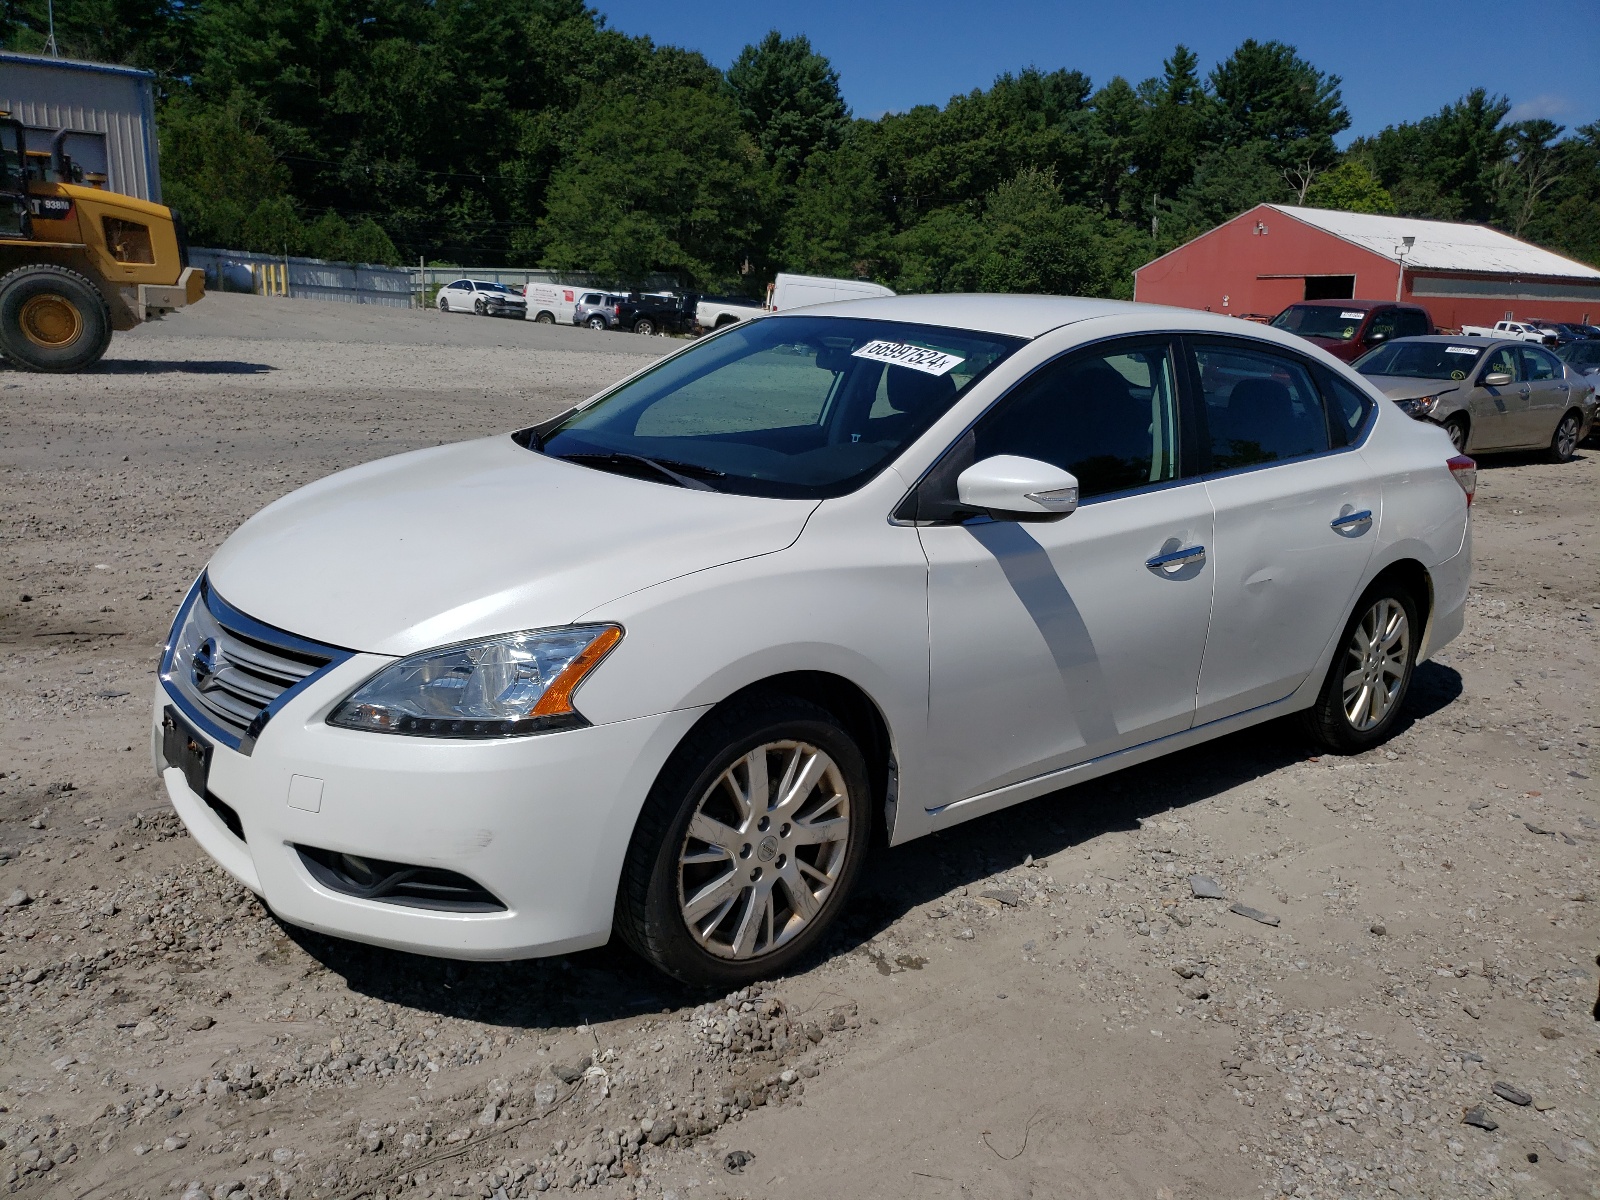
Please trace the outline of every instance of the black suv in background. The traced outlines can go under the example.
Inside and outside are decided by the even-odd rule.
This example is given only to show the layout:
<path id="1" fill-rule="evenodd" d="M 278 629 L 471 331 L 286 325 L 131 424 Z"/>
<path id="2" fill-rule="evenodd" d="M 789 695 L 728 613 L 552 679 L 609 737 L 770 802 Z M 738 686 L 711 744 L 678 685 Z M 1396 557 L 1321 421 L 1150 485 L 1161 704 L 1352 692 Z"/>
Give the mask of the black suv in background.
<path id="1" fill-rule="evenodd" d="M 611 327 L 646 335 L 661 333 L 680 333 L 692 331 L 694 324 L 696 297 L 692 295 L 644 294 L 633 292 L 624 299 L 618 307 Z"/>

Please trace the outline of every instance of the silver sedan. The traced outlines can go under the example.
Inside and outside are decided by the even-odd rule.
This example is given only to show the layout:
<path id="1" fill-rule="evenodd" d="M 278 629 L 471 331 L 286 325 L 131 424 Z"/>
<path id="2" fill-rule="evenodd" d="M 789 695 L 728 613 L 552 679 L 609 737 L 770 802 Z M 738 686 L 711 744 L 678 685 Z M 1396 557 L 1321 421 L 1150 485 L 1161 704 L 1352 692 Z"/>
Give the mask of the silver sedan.
<path id="1" fill-rule="evenodd" d="M 1472 453 L 1540 449 L 1555 463 L 1568 460 L 1593 427 L 1596 414 L 1596 381 L 1571 368 L 1544 347 L 1519 341 L 1493 341 L 1434 335 L 1397 339 L 1376 348 L 1354 363 L 1356 369 L 1412 417 L 1442 425 L 1459 451 Z"/>

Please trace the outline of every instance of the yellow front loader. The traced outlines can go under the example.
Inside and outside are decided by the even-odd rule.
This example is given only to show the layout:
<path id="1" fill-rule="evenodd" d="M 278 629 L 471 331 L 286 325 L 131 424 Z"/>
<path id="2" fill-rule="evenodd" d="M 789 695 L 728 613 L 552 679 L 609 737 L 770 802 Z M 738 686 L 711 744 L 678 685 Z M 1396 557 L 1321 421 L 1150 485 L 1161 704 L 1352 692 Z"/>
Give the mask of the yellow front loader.
<path id="1" fill-rule="evenodd" d="M 179 218 L 165 206 L 81 184 L 58 134 L 47 155 L 29 151 L 23 125 L 0 115 L 0 353 L 16 367 L 38 371 L 68 372 L 84 370 L 103 357 L 113 330 L 126 330 L 198 301 L 204 294 L 204 273 L 187 265 L 188 250 Z"/>

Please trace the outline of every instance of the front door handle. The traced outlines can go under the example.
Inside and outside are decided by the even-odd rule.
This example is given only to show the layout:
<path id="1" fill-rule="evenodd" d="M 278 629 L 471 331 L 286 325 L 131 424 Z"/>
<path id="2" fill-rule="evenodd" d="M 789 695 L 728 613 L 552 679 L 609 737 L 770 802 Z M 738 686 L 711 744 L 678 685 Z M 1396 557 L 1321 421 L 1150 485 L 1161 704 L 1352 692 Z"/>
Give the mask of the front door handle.
<path id="1" fill-rule="evenodd" d="M 1371 510 L 1362 510 L 1340 516 L 1330 523 L 1330 528 L 1336 531 L 1341 531 L 1363 523 L 1371 523 L 1373 516 Z"/>
<path id="2" fill-rule="evenodd" d="M 1177 568 L 1196 562 L 1203 562 L 1206 556 L 1205 546 L 1196 545 L 1157 555 L 1147 560 L 1145 565 L 1152 570 L 1163 573 L 1171 573 Z"/>

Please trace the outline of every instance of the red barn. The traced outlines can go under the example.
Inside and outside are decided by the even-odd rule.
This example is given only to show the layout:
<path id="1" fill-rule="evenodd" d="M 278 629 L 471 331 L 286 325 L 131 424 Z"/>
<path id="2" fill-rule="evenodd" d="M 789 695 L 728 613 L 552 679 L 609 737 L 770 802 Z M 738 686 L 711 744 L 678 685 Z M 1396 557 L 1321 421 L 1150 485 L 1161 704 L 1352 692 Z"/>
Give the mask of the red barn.
<path id="1" fill-rule="evenodd" d="M 1292 303 L 1307 299 L 1401 299 L 1426 306 L 1438 326 L 1450 328 L 1520 317 L 1589 324 L 1600 318 L 1600 271 L 1484 226 L 1269 204 L 1262 204 L 1135 270 L 1135 300 L 1225 313 L 1271 317 Z"/>

